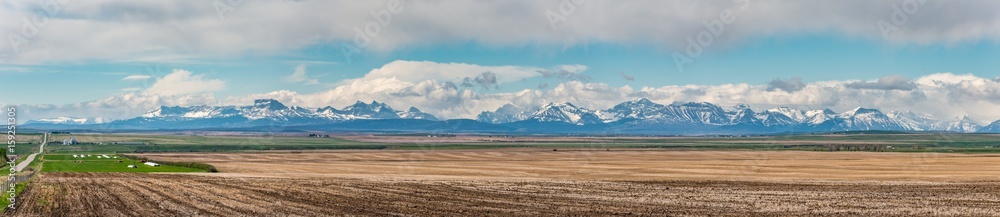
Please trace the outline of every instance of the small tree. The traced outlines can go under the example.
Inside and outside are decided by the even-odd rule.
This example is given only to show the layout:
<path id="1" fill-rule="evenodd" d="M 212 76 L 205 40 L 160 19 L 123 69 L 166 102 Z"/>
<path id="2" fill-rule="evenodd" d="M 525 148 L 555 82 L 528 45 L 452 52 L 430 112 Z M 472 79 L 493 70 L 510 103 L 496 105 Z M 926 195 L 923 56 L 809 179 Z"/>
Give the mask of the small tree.
<path id="1" fill-rule="evenodd" d="M 2 154 L 4 161 L 3 160 L 2 164 L 7 165 L 9 161 L 13 161 L 14 160 L 7 156 L 9 155 L 8 154 L 7 149 L 2 149 Z M 1 165 L 0 167 L 2 167 Z"/>

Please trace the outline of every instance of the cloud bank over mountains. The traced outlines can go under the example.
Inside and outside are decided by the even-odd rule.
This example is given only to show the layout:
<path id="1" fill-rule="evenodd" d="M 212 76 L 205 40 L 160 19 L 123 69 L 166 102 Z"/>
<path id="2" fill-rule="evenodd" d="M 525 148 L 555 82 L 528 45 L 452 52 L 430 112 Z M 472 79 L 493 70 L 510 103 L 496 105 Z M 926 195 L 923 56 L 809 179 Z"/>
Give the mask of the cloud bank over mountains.
<path id="1" fill-rule="evenodd" d="M 683 50 L 688 43 L 687 39 L 706 29 L 702 21 L 718 18 L 721 11 L 736 11 L 733 25 L 725 25 L 724 34 L 712 42 L 718 45 L 742 42 L 754 37 L 789 34 L 833 34 L 884 41 L 896 44 L 952 44 L 970 41 L 1000 39 L 1000 2 L 986 0 L 954 1 L 876 1 L 854 0 L 830 1 L 809 0 L 801 1 L 697 0 L 620 2 L 595 0 L 574 1 L 571 8 L 562 0 L 515 0 L 511 1 L 398 1 L 399 13 L 385 20 L 385 25 L 363 50 L 378 52 L 390 52 L 401 48 L 453 44 L 470 42 L 493 47 L 535 45 L 543 47 L 564 47 L 578 44 L 601 43 L 652 45 L 668 50 Z M 0 59 L 13 64 L 35 64 L 51 62 L 91 60 L 134 61 L 188 61 L 199 58 L 236 56 L 251 52 L 263 55 L 285 53 L 318 44 L 353 43 L 359 30 L 375 19 L 370 12 L 387 9 L 392 1 L 78 1 L 51 0 L 47 1 L 5 1 L 0 4 L 0 30 L 16 34 L 16 43 L 0 42 Z M 880 25 L 881 20 L 892 26 Z"/>
<path id="2" fill-rule="evenodd" d="M 154 83 L 142 90 L 110 96 L 99 100 L 62 105 L 19 105 L 26 118 L 77 117 L 101 117 L 107 119 L 117 119 L 133 117 L 160 106 L 225 105 L 250 105 L 254 99 L 272 98 L 290 105 L 314 108 L 329 106 L 342 107 L 358 101 L 381 101 L 397 108 L 417 107 L 440 118 L 449 119 L 459 118 L 474 119 L 481 111 L 490 111 L 509 103 L 524 108 L 538 107 L 550 103 L 568 102 L 585 108 L 606 109 L 625 100 L 644 98 L 663 104 L 678 102 L 708 102 L 725 106 L 744 104 L 757 108 L 789 107 L 802 110 L 831 109 L 840 112 L 859 107 L 876 108 L 888 111 L 910 111 L 929 114 L 945 119 L 965 115 L 984 124 L 1000 118 L 1000 85 L 1000 81 L 968 74 L 938 73 L 911 79 L 900 76 L 887 76 L 870 80 L 826 81 L 807 82 L 797 78 L 743 83 L 712 85 L 673 85 L 654 87 L 611 86 L 603 82 L 566 79 L 548 89 L 525 89 L 514 92 L 494 92 L 479 85 L 503 85 L 519 82 L 523 79 L 569 73 L 568 77 L 585 76 L 586 65 L 544 67 L 522 66 L 486 66 L 463 63 L 441 63 L 422 61 L 394 61 L 371 71 L 363 77 L 345 80 L 328 89 L 311 93 L 304 93 L 282 90 L 219 98 L 213 93 L 232 84 L 205 74 L 178 69 L 165 76 L 156 78 Z M 306 69 L 296 68 L 291 77 Z M 466 85 L 462 81 L 471 81 L 474 86 Z"/>
<path id="3" fill-rule="evenodd" d="M 692 38 L 708 30 L 724 31 L 709 43 L 719 48 L 760 39 L 775 40 L 805 35 L 823 35 L 841 39 L 871 41 L 877 46 L 912 48 L 1000 42 L 1000 1 L 981 0 L 959 1 L 876 1 L 854 0 L 832 1 L 809 0 L 797 1 L 700 0 L 619 2 L 592 0 L 429 1 L 113 1 L 18 0 L 0 2 L 0 29 L 4 39 L 0 44 L 0 71 L 15 73 L 61 70 L 35 66 L 69 64 L 65 72 L 78 64 L 102 69 L 132 64 L 180 63 L 173 71 L 164 75 L 135 74 L 114 78 L 122 83 L 145 85 L 122 88 L 119 93 L 87 97 L 95 100 L 68 104 L 19 105 L 26 119 L 66 116 L 116 119 L 134 117 L 158 106 L 223 105 L 247 105 L 260 98 L 273 98 L 288 104 L 308 107 L 345 106 L 358 100 L 386 102 L 399 109 L 414 106 L 441 118 L 473 118 L 481 111 L 492 110 L 508 103 L 526 108 L 564 102 L 592 109 L 606 109 L 621 101 L 645 97 L 663 105 L 675 102 L 709 102 L 725 106 L 744 103 L 759 109 L 783 106 L 806 110 L 825 108 L 843 111 L 858 107 L 926 113 L 945 118 L 965 115 L 983 122 L 1000 118 L 1000 80 L 972 75 L 966 67 L 946 67 L 931 74 L 905 76 L 880 74 L 861 80 L 806 80 L 786 74 L 754 71 L 765 76 L 739 83 L 709 85 L 623 86 L 612 85 L 587 71 L 603 63 L 601 59 L 548 60 L 553 64 L 541 65 L 529 58 L 497 64 L 397 60 L 375 67 L 363 75 L 335 81 L 321 81 L 322 73 L 309 72 L 307 64 L 296 64 L 290 73 L 272 78 L 285 84 L 319 87 L 317 91 L 290 91 L 288 86 L 235 95 L 216 94 L 244 85 L 206 69 L 198 71 L 183 65 L 230 58 L 263 59 L 281 61 L 283 56 L 302 57 L 319 50 L 333 50 L 336 59 L 308 60 L 329 63 L 340 62 L 339 49 L 358 40 L 358 31 L 368 31 L 370 22 L 381 26 L 361 50 L 376 54 L 399 54 L 422 48 L 474 47 L 491 48 L 537 48 L 539 53 L 570 48 L 607 45 L 623 52 L 609 55 L 624 56 L 631 47 L 650 48 L 665 55 L 686 50 Z M 657 71 L 611 66 L 623 81 L 647 79 Z M 705 25 L 727 11 L 733 11 L 733 24 L 725 25 L 723 30 Z M 376 14 L 394 6 L 400 10 L 389 18 Z M 527 87 L 516 92 L 498 87 Z M 647 61 L 671 63 L 669 58 Z M 996 73 L 983 70 L 974 73 Z"/>

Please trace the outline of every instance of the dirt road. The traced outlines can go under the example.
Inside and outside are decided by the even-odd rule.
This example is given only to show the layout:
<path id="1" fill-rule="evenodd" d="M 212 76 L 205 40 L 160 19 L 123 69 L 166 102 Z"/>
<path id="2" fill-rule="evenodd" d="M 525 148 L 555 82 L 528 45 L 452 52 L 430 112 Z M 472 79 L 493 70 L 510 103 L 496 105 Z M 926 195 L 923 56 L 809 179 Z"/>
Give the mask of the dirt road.
<path id="1" fill-rule="evenodd" d="M 29 165 L 30 165 L 32 161 L 34 161 L 37 155 L 42 153 L 44 152 L 44 148 L 47 142 L 48 134 L 46 133 L 44 134 L 43 135 L 43 139 L 40 146 L 39 145 L 39 150 L 37 153 L 33 153 L 28 156 L 25 160 L 16 165 L 15 170 L 19 172 L 21 171 Z"/>

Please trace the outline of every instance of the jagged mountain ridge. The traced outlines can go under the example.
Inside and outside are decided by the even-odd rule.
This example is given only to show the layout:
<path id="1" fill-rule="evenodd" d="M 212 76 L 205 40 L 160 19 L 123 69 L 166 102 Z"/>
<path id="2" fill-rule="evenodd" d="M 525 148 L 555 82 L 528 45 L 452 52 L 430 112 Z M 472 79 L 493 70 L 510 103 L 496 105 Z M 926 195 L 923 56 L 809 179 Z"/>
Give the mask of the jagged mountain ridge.
<path id="1" fill-rule="evenodd" d="M 374 101 L 367 103 L 359 101 L 351 105 L 338 109 L 328 106 L 313 110 L 296 106 L 288 107 L 274 99 L 257 99 L 252 106 L 209 106 L 205 105 L 185 107 L 175 106 L 165 106 L 152 110 L 137 118 L 115 121 L 108 123 L 114 127 L 130 127 L 148 125 L 158 128 L 178 129 L 183 128 L 228 128 L 262 126 L 275 126 L 321 124 L 357 120 L 404 119 L 418 119 L 434 121 L 439 120 L 432 115 L 413 108 L 402 111 L 398 111 L 385 104 Z"/>
<path id="2" fill-rule="evenodd" d="M 495 112 L 482 112 L 477 120 L 488 123 L 499 124 L 521 121 L 562 122 L 580 125 L 597 124 L 595 120 L 581 121 L 566 118 L 564 112 L 551 112 L 553 105 L 558 105 L 560 111 L 574 111 L 572 116 L 583 117 L 599 117 L 603 124 L 626 121 L 634 125 L 716 126 L 722 126 L 750 128 L 754 127 L 776 129 L 784 129 L 792 131 L 860 131 L 877 130 L 900 131 L 932 131 L 975 132 L 980 126 L 966 116 L 946 121 L 937 120 L 928 115 L 909 112 L 896 112 L 884 113 L 877 109 L 863 108 L 859 107 L 842 113 L 836 113 L 828 109 L 803 111 L 785 107 L 780 107 L 756 112 L 747 105 L 740 104 L 727 109 L 705 102 L 676 103 L 668 105 L 658 104 L 644 98 L 621 103 L 607 110 L 589 110 L 585 108 L 579 108 L 567 103 L 559 104 L 550 104 L 535 111 L 509 111 L 510 105 L 506 105 Z M 520 116 L 507 115 L 503 121 L 493 121 L 492 115 L 499 114 L 502 109 L 507 114 L 519 114 Z"/>
<path id="3" fill-rule="evenodd" d="M 983 132 L 1000 133 L 1000 119 L 978 129 L 978 132 Z"/>
<path id="4" fill-rule="evenodd" d="M 668 134 L 673 133 L 759 133 L 880 130 L 909 131 L 996 132 L 1000 132 L 1000 122 L 987 126 L 979 126 L 967 116 L 941 121 L 929 115 L 909 112 L 892 112 L 884 113 L 877 109 L 857 108 L 841 113 L 826 109 L 804 111 L 786 107 L 761 110 L 755 110 L 746 105 L 741 104 L 728 108 L 705 102 L 674 103 L 667 105 L 656 103 L 648 99 L 643 98 L 624 102 L 605 110 L 592 110 L 569 103 L 551 103 L 538 107 L 521 107 L 508 103 L 493 111 L 484 111 L 477 116 L 476 121 L 487 125 L 475 125 L 485 133 L 491 129 L 488 125 L 501 126 L 497 129 L 546 133 L 558 128 L 566 132 L 631 132 Z M 407 124 L 406 120 L 441 121 L 434 116 L 414 107 L 404 110 L 395 110 L 386 104 L 375 101 L 368 103 L 360 101 L 338 109 L 331 106 L 311 109 L 295 106 L 287 106 L 273 99 L 261 99 L 248 106 L 162 106 L 135 118 L 102 123 L 89 122 L 85 119 L 73 118 L 60 118 L 31 121 L 29 125 L 53 127 L 73 125 L 93 125 L 111 129 L 222 129 L 267 126 L 280 128 L 287 126 L 320 126 L 327 124 L 369 120 L 400 120 L 399 124 Z M 394 127 L 390 122 L 382 121 L 379 126 Z M 461 129 L 460 125 L 448 129 Z"/>
<path id="5" fill-rule="evenodd" d="M 109 121 L 102 117 L 90 118 L 65 117 L 57 117 L 55 118 L 47 118 L 31 120 L 24 123 L 27 124 L 58 124 L 71 125 L 94 124 L 101 124 Z"/>
<path id="6" fill-rule="evenodd" d="M 478 122 L 497 124 L 502 124 L 526 120 L 532 115 L 532 111 L 538 108 L 527 109 L 529 108 L 522 108 L 512 104 L 507 103 L 509 104 L 505 104 L 494 111 L 484 111 L 479 114 L 476 119 Z"/>

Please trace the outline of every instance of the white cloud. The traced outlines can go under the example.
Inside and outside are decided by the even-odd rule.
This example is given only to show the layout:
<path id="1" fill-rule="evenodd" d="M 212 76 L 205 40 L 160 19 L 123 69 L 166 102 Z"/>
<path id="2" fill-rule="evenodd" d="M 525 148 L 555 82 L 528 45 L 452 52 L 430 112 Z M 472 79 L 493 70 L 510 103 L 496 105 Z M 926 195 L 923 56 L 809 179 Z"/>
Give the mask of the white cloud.
<path id="1" fill-rule="evenodd" d="M 171 96 L 198 93 L 209 92 L 223 90 L 225 86 L 225 81 L 214 79 L 203 79 L 204 75 L 195 75 L 188 71 L 181 69 L 175 69 L 173 72 L 159 79 L 152 85 L 144 91 L 144 94 L 151 95 Z"/>
<path id="2" fill-rule="evenodd" d="M 769 91 L 781 90 L 789 93 L 798 91 L 804 88 L 805 84 L 801 78 L 795 77 L 788 80 L 783 80 L 776 78 L 769 82 L 767 89 Z"/>
<path id="3" fill-rule="evenodd" d="M 254 99 L 273 98 L 288 104 L 314 108 L 327 106 L 344 107 L 359 100 L 384 102 L 398 109 L 405 109 L 412 106 L 443 118 L 473 118 L 482 111 L 493 110 L 509 102 L 522 107 L 536 107 L 552 102 L 569 102 L 592 109 L 607 109 L 623 101 L 644 97 L 663 104 L 678 102 L 710 102 L 725 106 L 746 103 L 756 109 L 766 109 L 783 106 L 806 110 L 827 108 L 840 112 L 857 107 L 877 108 L 886 111 L 911 111 L 931 114 L 945 119 L 966 113 L 983 124 L 1000 118 L 1000 85 L 1000 81 L 968 74 L 939 73 L 923 76 L 912 80 L 896 76 L 883 77 L 867 82 L 855 80 L 809 82 L 795 79 L 794 91 L 775 91 L 775 85 L 767 83 L 751 84 L 746 83 L 711 85 L 674 85 L 654 87 L 611 86 L 605 83 L 569 80 L 554 84 L 550 89 L 540 90 L 530 89 L 514 92 L 477 92 L 475 88 L 462 88 L 456 79 L 433 79 L 441 78 L 482 75 L 481 70 L 494 72 L 498 81 L 511 82 L 525 77 L 542 76 L 539 67 L 515 66 L 483 66 L 460 63 L 441 64 L 430 62 L 396 61 L 374 70 L 362 78 L 346 80 L 331 89 L 310 93 L 301 93 L 285 90 L 216 99 L 211 91 L 221 90 L 226 82 L 208 79 L 185 70 L 178 69 L 158 80 L 147 90 L 117 95 L 100 100 L 63 105 L 24 105 L 25 117 L 36 118 L 65 116 L 84 117 L 102 117 L 114 119 L 137 116 L 159 105 L 250 105 Z M 305 76 L 305 67 L 297 67 L 295 74 L 300 71 Z M 415 72 L 433 73 L 428 78 L 421 74 Z"/>
<path id="4" fill-rule="evenodd" d="M 370 71 L 361 79 L 366 80 L 372 80 L 382 78 L 395 78 L 401 81 L 412 82 L 417 82 L 425 80 L 437 80 L 461 83 L 464 78 L 473 78 L 478 76 L 485 72 L 491 72 L 496 75 L 496 81 L 501 84 L 506 82 L 519 81 L 523 79 L 540 76 L 539 71 L 547 71 L 548 69 L 536 67 L 507 65 L 501 66 L 483 66 L 474 64 L 460 63 L 440 63 L 428 61 L 411 61 L 397 60 Z M 347 80 L 342 83 L 349 83 L 354 81 Z M 587 68 L 583 65 L 583 69 Z"/>
<path id="5" fill-rule="evenodd" d="M 318 79 L 310 78 L 307 74 L 307 70 L 305 64 L 300 64 L 294 68 L 292 74 L 286 77 L 285 76 L 285 81 L 295 83 L 302 83 L 310 85 L 314 85 L 319 84 Z"/>
<path id="6" fill-rule="evenodd" d="M 828 108 L 840 112 L 859 107 L 877 108 L 887 111 L 912 111 L 932 114 L 946 119 L 959 114 L 968 114 L 975 119 L 986 122 L 1000 119 L 1000 115 L 993 112 L 1000 108 L 1000 82 L 971 75 L 957 75 L 949 73 L 939 73 L 921 77 L 910 84 L 914 85 L 913 89 L 893 88 L 857 88 L 858 81 L 833 81 L 807 82 L 799 80 L 796 86 L 797 91 L 774 91 L 772 84 L 675 85 L 668 86 L 635 88 L 628 86 L 614 87 L 604 83 L 593 83 L 577 81 L 564 81 L 547 90 L 526 90 L 510 93 L 480 93 L 470 89 L 463 89 L 449 81 L 427 80 L 412 82 L 393 77 L 379 77 L 371 79 L 354 79 L 333 89 L 310 94 L 302 94 L 286 91 L 240 98 L 233 102 L 248 103 L 254 98 L 281 98 L 285 101 L 308 107 L 318 107 L 330 105 L 337 107 L 348 105 L 358 100 L 386 102 L 396 108 L 416 107 L 444 118 L 474 118 L 480 112 L 495 109 L 508 102 L 523 107 L 536 107 L 552 102 L 569 102 L 592 109 L 606 109 L 627 100 L 643 97 L 665 104 L 676 102 L 709 102 L 727 106 L 745 102 L 757 109 L 766 109 L 783 106 L 806 110 Z M 883 83 L 896 83 L 897 78 L 882 78 Z"/>
<path id="7" fill-rule="evenodd" d="M 124 80 L 143 80 L 148 79 L 153 77 L 149 75 L 130 75 L 123 78 L 121 79 Z"/>
<path id="8" fill-rule="evenodd" d="M 917 83 L 922 85 L 929 86 L 941 86 L 959 84 L 969 82 L 974 82 L 982 85 L 986 83 L 988 79 L 979 77 L 971 74 L 957 75 L 950 73 L 937 73 L 925 76 L 924 76 L 916 80 Z"/>
<path id="9" fill-rule="evenodd" d="M 894 90 L 911 90 L 917 87 L 916 86 L 911 79 L 898 75 L 891 76 L 886 76 L 880 77 L 877 81 L 873 82 L 863 81 L 853 82 L 845 85 L 850 88 L 863 89 L 871 89 Z"/>
<path id="10" fill-rule="evenodd" d="M 584 65 L 560 65 L 551 70 L 537 70 L 543 77 L 548 78 L 555 78 L 559 79 L 563 81 L 588 81 L 592 78 L 590 76 L 582 74 L 588 67 Z"/>
<path id="11" fill-rule="evenodd" d="M 702 21 L 717 19 L 722 10 L 734 10 L 735 20 L 714 43 L 719 45 L 743 41 L 749 38 L 789 34 L 830 33 L 879 41 L 885 40 L 877 24 L 879 20 L 891 21 L 894 9 L 907 1 L 877 1 L 855 0 L 831 1 L 750 1 L 745 10 L 740 10 L 741 5 L 725 0 L 701 1 L 632 1 L 628 2 L 589 0 L 580 5 L 553 29 L 546 17 L 546 11 L 558 12 L 562 0 L 515 0 L 511 1 L 403 1 L 403 8 L 380 33 L 371 39 L 368 50 L 383 52 L 408 47 L 477 43 L 492 47 L 509 46 L 533 46 L 559 49 L 576 44 L 609 43 L 660 47 L 671 50 L 680 50 L 687 44 L 686 37 L 692 37 L 705 30 Z M 316 44 L 331 44 L 339 47 L 341 42 L 352 42 L 356 35 L 355 29 L 375 21 L 370 12 L 386 9 L 387 1 L 246 1 L 227 12 L 221 21 L 212 1 L 81 1 L 60 5 L 59 11 L 26 42 L 18 45 L 19 52 L 13 52 L 13 45 L 6 40 L 0 43 L 0 60 L 24 64 L 58 61 L 102 60 L 153 61 L 187 61 L 199 58 L 242 55 L 250 51 L 260 54 L 282 54 Z M 929 1 L 921 6 L 889 36 L 890 43 L 947 44 L 982 40 L 997 41 L 1000 37 L 1000 2 L 987 0 Z M 23 27 L 22 18 L 31 18 L 41 5 L 33 1 L 6 1 L 0 7 L 0 33 L 20 33 Z"/>
<path id="12" fill-rule="evenodd" d="M 124 92 L 137 92 L 142 91 L 142 88 L 134 87 L 128 87 L 130 88 L 125 88 L 119 89 L 119 91 Z"/>
<path id="13" fill-rule="evenodd" d="M 97 100 L 77 103 L 58 105 L 47 104 L 27 105 L 19 105 L 18 109 L 20 113 L 18 115 L 23 117 L 20 121 L 26 121 L 32 119 L 59 117 L 67 116 L 70 117 L 86 117 L 93 118 L 100 117 L 111 120 L 134 118 L 160 106 L 183 106 L 206 105 L 218 105 L 218 100 L 210 93 L 167 96 L 157 95 L 150 95 L 135 93 L 128 93 L 112 96 Z"/>
<path id="14" fill-rule="evenodd" d="M 232 105 L 252 105 L 255 99 L 275 99 L 284 104 L 301 106 L 322 107 L 322 104 L 314 102 L 309 102 L 303 101 L 300 94 L 294 91 L 284 90 L 279 90 L 266 93 L 256 94 L 251 94 L 242 96 L 230 97 L 222 101 L 221 104 Z"/>

